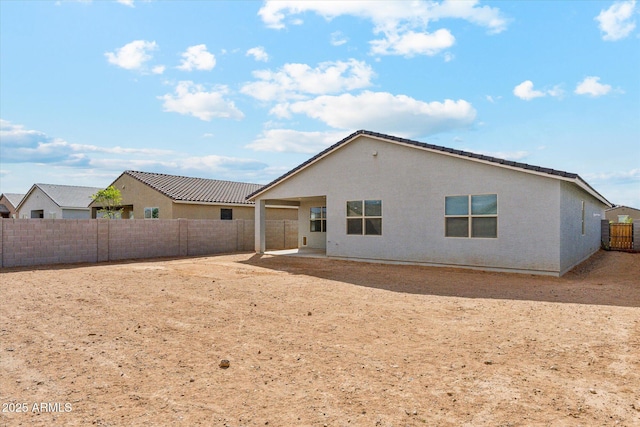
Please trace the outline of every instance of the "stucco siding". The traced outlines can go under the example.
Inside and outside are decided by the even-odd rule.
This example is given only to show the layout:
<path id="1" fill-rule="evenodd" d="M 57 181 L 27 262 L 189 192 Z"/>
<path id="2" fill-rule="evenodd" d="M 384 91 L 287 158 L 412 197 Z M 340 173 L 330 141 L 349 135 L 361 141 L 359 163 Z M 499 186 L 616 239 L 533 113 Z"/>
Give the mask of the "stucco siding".
<path id="1" fill-rule="evenodd" d="M 632 220 L 640 220 L 640 210 L 634 208 L 623 206 L 618 206 L 618 207 L 606 210 L 605 215 L 606 219 L 611 222 L 618 222 L 619 216 L 623 216 L 625 215 Z"/>
<path id="2" fill-rule="evenodd" d="M 560 229 L 561 237 L 560 253 L 561 259 L 561 275 L 599 250 L 601 243 L 601 221 L 605 216 L 605 205 L 597 201 L 584 191 L 568 183 L 561 183 L 561 225 Z M 584 201 L 584 235 L 582 224 L 582 205 Z"/>
<path id="3" fill-rule="evenodd" d="M 91 219 L 91 213 L 89 209 L 84 209 L 62 208 L 62 219 Z"/>
<path id="4" fill-rule="evenodd" d="M 18 218 L 31 218 L 31 211 L 42 210 L 44 219 L 62 219 L 62 209 L 52 201 L 50 197 L 37 187 L 27 195 L 27 199 L 22 201 L 18 214 Z"/>
<path id="5" fill-rule="evenodd" d="M 553 179 L 471 161 L 361 136 L 259 196 L 265 199 L 282 199 L 298 197 L 326 196 L 327 220 L 326 252 L 329 257 L 351 258 L 529 271 L 558 274 L 560 270 L 559 212 L 560 202 L 560 181 Z M 477 194 L 498 194 L 498 237 L 489 239 L 445 237 L 445 196 Z M 355 236 L 346 234 L 346 203 L 350 200 L 382 200 L 382 236 Z M 307 220 L 303 216 L 306 209 L 301 207 L 300 226 Z"/>
<path id="6" fill-rule="evenodd" d="M 321 199 L 302 202 L 299 208 L 298 225 L 299 226 L 298 235 L 299 240 L 298 245 L 300 247 L 305 247 L 317 249 L 325 249 L 327 236 L 326 232 L 310 232 L 310 218 L 311 208 L 325 206 L 325 201 Z M 306 246 L 304 243 L 304 238 L 306 238 Z"/>
<path id="7" fill-rule="evenodd" d="M 221 219 L 221 208 L 233 209 L 232 210 L 233 219 L 252 220 L 254 217 L 254 206 L 222 206 L 206 204 L 173 203 L 173 214 L 175 218 L 204 219 Z"/>
<path id="8" fill-rule="evenodd" d="M 159 208 L 159 219 L 173 219 L 173 203 L 170 198 L 155 190 L 143 183 L 128 175 L 124 174 L 119 177 L 112 185 L 121 192 L 122 200 L 121 205 L 133 205 L 133 215 L 134 219 L 144 219 L 144 209 L 156 207 Z"/>

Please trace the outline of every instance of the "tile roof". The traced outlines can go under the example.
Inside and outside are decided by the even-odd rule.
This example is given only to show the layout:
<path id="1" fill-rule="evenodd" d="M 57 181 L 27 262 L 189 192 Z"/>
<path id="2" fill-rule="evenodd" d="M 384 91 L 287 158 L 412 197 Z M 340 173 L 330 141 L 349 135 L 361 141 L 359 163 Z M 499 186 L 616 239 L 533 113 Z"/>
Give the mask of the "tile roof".
<path id="1" fill-rule="evenodd" d="M 610 204 L 605 198 L 600 195 L 587 184 L 578 174 L 512 161 L 470 152 L 445 147 L 379 133 L 363 130 L 358 130 L 340 141 L 324 150 L 268 184 L 247 196 L 249 198 L 253 197 L 290 176 L 343 145 L 354 139 L 360 135 L 364 135 L 389 141 L 417 147 L 441 152 L 477 161 L 484 161 L 498 164 L 504 166 L 516 168 L 535 173 L 548 175 L 571 180 L 578 180 L 590 189 L 602 199 L 606 204 Z"/>
<path id="2" fill-rule="evenodd" d="M 245 199 L 251 193 L 257 190 L 263 186 L 258 184 L 199 178 L 188 177 L 164 174 L 135 171 L 128 170 L 123 173 L 126 174 L 149 186 L 175 201 L 210 203 L 255 204 Z"/>
<path id="3" fill-rule="evenodd" d="M 92 201 L 92 195 L 101 190 L 102 188 L 78 186 L 47 184 L 33 184 L 50 197 L 59 207 L 78 207 L 86 208 Z"/>

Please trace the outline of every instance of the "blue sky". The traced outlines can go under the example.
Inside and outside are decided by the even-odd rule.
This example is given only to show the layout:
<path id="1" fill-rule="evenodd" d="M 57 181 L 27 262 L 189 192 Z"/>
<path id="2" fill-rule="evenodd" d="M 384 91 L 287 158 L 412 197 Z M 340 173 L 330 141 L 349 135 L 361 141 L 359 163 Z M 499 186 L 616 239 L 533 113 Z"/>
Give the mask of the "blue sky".
<path id="1" fill-rule="evenodd" d="M 0 6 L 0 192 L 25 192 L 35 183 L 106 186 L 126 169 L 265 184 L 359 128 L 580 174 L 612 203 L 640 207 L 640 4 L 635 1 L 391 1 L 95 1 L 1 1 Z"/>

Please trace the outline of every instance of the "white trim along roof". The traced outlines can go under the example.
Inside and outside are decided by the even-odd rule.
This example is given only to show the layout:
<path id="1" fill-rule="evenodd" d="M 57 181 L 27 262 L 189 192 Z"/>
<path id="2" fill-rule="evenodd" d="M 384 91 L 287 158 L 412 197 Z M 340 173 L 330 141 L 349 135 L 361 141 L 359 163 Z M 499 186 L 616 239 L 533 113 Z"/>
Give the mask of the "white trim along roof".
<path id="1" fill-rule="evenodd" d="M 247 200 L 254 200 L 263 193 L 317 162 L 362 135 L 375 139 L 390 143 L 406 146 L 472 161 L 551 178 L 573 183 L 607 206 L 614 206 L 577 174 L 511 161 L 489 156 L 435 145 L 364 130 L 358 130 L 337 143 L 329 147 L 268 184 L 247 196 Z"/>

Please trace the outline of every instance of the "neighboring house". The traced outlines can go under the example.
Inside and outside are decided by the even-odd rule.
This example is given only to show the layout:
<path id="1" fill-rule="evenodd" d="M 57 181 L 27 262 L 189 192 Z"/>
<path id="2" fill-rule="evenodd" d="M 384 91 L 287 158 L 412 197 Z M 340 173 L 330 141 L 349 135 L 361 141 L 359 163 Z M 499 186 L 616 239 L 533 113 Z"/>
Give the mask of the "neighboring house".
<path id="1" fill-rule="evenodd" d="M 637 209 L 625 206 L 616 206 L 606 210 L 605 213 L 605 217 L 608 221 L 613 222 L 625 222 L 625 220 L 640 220 L 640 209 Z"/>
<path id="2" fill-rule="evenodd" d="M 260 188 L 261 184 L 256 184 L 180 176 L 128 170 L 122 173 L 111 185 L 120 191 L 122 196 L 121 207 L 123 211 L 121 216 L 125 219 L 176 219 L 180 218 L 195 219 L 220 219 L 224 220 L 241 219 L 254 220 L 254 202 L 246 200 L 246 196 Z M 267 219 L 297 219 L 297 206 L 284 206 L 279 208 L 268 208 Z M 100 217 L 98 212 L 103 207 L 91 202 L 92 218 Z"/>
<path id="3" fill-rule="evenodd" d="M 91 217 L 91 211 L 88 206 L 92 199 L 92 195 L 101 189 L 99 188 L 91 187 L 47 184 L 34 184 L 16 208 L 19 218 L 37 218 L 60 219 L 87 219 Z"/>
<path id="4" fill-rule="evenodd" d="M 266 204 L 294 203 L 299 206 L 299 246 L 324 250 L 328 257 L 533 273 L 560 276 L 600 249 L 601 222 L 605 209 L 613 206 L 578 175 L 361 130 L 340 141 L 249 196 L 256 204 L 256 252 L 265 252 L 264 212 Z"/>
<path id="5" fill-rule="evenodd" d="M 0 218 L 16 218 L 18 217 L 16 208 L 25 195 L 24 194 L 10 193 L 4 193 L 0 195 Z"/>

